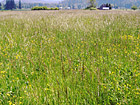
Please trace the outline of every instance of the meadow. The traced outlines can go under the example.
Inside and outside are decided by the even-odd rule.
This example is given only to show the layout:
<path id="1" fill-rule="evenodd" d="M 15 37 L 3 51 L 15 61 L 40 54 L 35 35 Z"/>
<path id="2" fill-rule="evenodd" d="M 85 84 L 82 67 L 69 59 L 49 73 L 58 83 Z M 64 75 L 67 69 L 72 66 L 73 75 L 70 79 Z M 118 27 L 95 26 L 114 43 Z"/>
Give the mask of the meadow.
<path id="1" fill-rule="evenodd" d="M 6 11 L 0 12 L 0 105 L 140 105 L 140 33 L 140 11 L 100 11 L 78 10 L 73 11 L 68 11 Z"/>

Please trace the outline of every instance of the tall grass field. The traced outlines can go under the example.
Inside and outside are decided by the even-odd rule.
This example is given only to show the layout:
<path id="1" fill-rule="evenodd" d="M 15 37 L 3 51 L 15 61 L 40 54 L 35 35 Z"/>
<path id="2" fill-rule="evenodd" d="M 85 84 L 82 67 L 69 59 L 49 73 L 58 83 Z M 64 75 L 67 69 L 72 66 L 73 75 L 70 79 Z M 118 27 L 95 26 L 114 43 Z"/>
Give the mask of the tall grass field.
<path id="1" fill-rule="evenodd" d="M 70 11 L 68 11 L 6 11 L 0 12 L 0 105 L 140 105 L 140 11 L 100 11 L 78 10 Z"/>

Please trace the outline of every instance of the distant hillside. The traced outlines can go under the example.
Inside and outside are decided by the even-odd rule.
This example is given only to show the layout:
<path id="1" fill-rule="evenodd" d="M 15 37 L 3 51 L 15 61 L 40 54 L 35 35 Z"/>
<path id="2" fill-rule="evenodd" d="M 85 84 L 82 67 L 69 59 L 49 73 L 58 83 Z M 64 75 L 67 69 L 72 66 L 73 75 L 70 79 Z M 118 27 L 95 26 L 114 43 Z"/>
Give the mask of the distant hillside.
<path id="1" fill-rule="evenodd" d="M 64 0 L 58 4 L 63 7 L 71 7 L 73 9 L 79 9 L 84 8 L 88 6 L 88 1 L 86 0 Z"/>
<path id="2" fill-rule="evenodd" d="M 63 0 L 21 0 L 23 4 L 24 3 L 58 3 Z M 3 3 L 7 1 L 5 0 L 0 0 L 0 2 L 4 2 Z M 15 2 L 19 2 L 19 0 L 15 0 Z"/>
<path id="3" fill-rule="evenodd" d="M 139 7 L 140 5 L 140 0 L 96 0 L 97 2 L 97 4 L 98 8 L 101 4 L 105 3 L 109 3 L 120 7 L 131 8 L 131 6 L 136 5 Z M 88 4 L 88 0 L 65 0 L 61 2 L 60 5 L 65 6 L 71 6 L 69 7 L 75 6 L 75 8 L 82 7 L 83 8 L 87 6 Z"/>
<path id="4" fill-rule="evenodd" d="M 89 0 L 21 0 L 23 5 L 23 8 L 30 8 L 34 6 L 43 6 L 54 7 L 58 6 L 57 7 L 63 6 L 61 7 L 71 7 L 73 9 L 82 9 L 86 8 L 89 4 L 89 2 L 88 4 Z M 138 7 L 140 7 L 140 0 L 96 0 L 97 2 L 97 6 L 98 8 L 101 4 L 105 3 L 109 3 L 119 7 L 131 8 L 131 6 L 136 5 Z M 5 0 L 0 0 L 0 2 L 4 3 L 7 1 Z M 18 1 L 20 0 L 15 0 L 16 3 L 20 2 Z"/>
<path id="5" fill-rule="evenodd" d="M 103 3 L 110 3 L 116 5 L 120 7 L 131 8 L 131 6 L 136 5 L 139 7 L 140 5 L 140 0 L 97 0 L 97 4 L 100 5 Z"/>

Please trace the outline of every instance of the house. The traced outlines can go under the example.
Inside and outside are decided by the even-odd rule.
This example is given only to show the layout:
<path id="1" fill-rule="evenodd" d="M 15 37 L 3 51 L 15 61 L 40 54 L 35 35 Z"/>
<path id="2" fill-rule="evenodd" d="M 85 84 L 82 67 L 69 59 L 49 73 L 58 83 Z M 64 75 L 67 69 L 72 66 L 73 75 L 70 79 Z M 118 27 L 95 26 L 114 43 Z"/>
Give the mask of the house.
<path id="1" fill-rule="evenodd" d="M 62 10 L 63 8 L 64 7 L 59 7 L 59 10 Z"/>
<path id="2" fill-rule="evenodd" d="M 70 10 L 71 8 L 72 7 L 67 7 L 67 10 Z"/>
<path id="3" fill-rule="evenodd" d="M 101 7 L 97 9 L 101 10 L 111 10 L 112 8 L 111 4 L 110 4 L 106 3 L 108 4 L 103 4 L 100 6 Z"/>
<path id="4" fill-rule="evenodd" d="M 109 10 L 109 7 L 104 7 L 101 9 L 105 10 Z"/>

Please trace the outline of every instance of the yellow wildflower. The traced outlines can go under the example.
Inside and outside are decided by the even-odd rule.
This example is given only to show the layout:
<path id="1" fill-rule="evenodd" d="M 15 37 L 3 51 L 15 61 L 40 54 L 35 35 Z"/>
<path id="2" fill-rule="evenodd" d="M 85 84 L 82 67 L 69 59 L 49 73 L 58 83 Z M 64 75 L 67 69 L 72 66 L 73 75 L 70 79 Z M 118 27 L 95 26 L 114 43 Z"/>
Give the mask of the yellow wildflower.
<path id="1" fill-rule="evenodd" d="M 118 88 L 118 92 L 120 89 L 121 88 Z"/>
<path id="2" fill-rule="evenodd" d="M 11 101 L 7 101 L 9 102 L 9 105 L 12 105 L 12 102 Z"/>
<path id="3" fill-rule="evenodd" d="M 140 93 L 139 92 L 135 92 L 136 95 L 139 95 Z"/>
<path id="4" fill-rule="evenodd" d="M 7 92 L 7 96 L 10 96 L 9 92 L 8 94 Z"/>
<path id="5" fill-rule="evenodd" d="M 104 89 L 106 89 L 106 86 L 104 86 Z"/>

